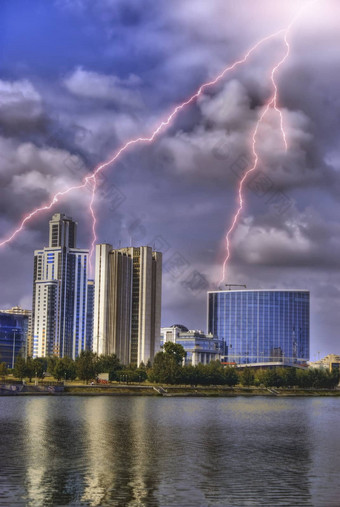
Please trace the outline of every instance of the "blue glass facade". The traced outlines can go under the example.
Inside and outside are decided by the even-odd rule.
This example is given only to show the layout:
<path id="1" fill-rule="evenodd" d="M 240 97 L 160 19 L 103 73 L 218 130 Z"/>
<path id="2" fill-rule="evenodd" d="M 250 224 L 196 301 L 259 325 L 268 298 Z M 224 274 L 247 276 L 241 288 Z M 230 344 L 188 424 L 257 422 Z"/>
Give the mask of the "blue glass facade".
<path id="1" fill-rule="evenodd" d="M 302 364 L 309 360 L 309 329 L 310 297 L 308 291 L 266 290 L 241 290 L 233 291 L 215 291 L 208 292 L 208 332 L 213 334 L 224 342 L 224 358 L 226 362 L 242 364 L 270 362 L 280 362 L 288 364 Z"/>
<path id="2" fill-rule="evenodd" d="M 5 362 L 7 367 L 13 368 L 18 355 L 25 356 L 28 321 L 28 316 L 22 315 L 16 315 L 0 312 L 0 362 Z"/>

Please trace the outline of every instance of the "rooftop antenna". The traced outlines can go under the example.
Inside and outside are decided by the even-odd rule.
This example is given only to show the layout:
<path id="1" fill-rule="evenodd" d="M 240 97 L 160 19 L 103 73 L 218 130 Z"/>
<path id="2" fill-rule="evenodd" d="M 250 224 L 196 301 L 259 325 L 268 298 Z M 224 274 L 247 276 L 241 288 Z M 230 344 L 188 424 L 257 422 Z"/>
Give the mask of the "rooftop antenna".
<path id="1" fill-rule="evenodd" d="M 246 289 L 247 287 L 246 285 L 238 284 L 225 284 L 225 286 L 229 289 L 227 290 L 231 290 L 231 287 L 241 287 Z"/>

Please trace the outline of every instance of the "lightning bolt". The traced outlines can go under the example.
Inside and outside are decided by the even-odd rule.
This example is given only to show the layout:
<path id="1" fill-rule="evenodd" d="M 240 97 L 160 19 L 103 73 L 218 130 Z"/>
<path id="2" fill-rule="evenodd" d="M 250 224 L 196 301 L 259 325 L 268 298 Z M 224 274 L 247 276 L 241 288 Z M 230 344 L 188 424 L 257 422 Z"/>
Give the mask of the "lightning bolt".
<path id="1" fill-rule="evenodd" d="M 256 126 L 253 136 L 253 146 L 254 162 L 253 167 L 249 169 L 240 182 L 239 193 L 239 207 L 233 219 L 232 224 L 226 236 L 227 246 L 227 257 L 224 262 L 223 267 L 223 280 L 224 280 L 226 266 L 230 256 L 230 250 L 229 237 L 236 225 L 239 216 L 243 207 L 243 198 L 242 193 L 244 181 L 249 174 L 256 169 L 258 161 L 258 156 L 256 150 L 256 137 L 258 129 L 265 115 L 272 105 L 279 113 L 281 118 L 281 130 L 283 134 L 285 145 L 287 145 L 286 138 L 284 132 L 282 115 L 277 105 L 277 86 L 275 80 L 275 73 L 288 56 L 289 50 L 289 45 L 287 41 L 287 37 L 290 29 L 298 16 L 295 16 L 293 20 L 287 27 L 274 32 L 258 41 L 246 52 L 242 58 L 227 66 L 212 80 L 202 84 L 195 93 L 182 103 L 176 106 L 170 114 L 155 127 L 151 134 L 147 137 L 139 137 L 129 140 L 118 149 L 109 160 L 104 162 L 99 165 L 77 185 L 71 186 L 62 191 L 60 191 L 51 196 L 50 201 L 32 210 L 25 215 L 15 230 L 7 237 L 0 241 L 0 248 L 9 243 L 25 228 L 23 227 L 37 215 L 52 208 L 61 199 L 73 191 L 90 187 L 92 192 L 89 207 L 89 211 L 92 218 L 92 231 L 91 256 L 92 256 L 96 239 L 96 218 L 94 208 L 96 185 L 96 176 L 103 170 L 117 161 L 124 152 L 135 145 L 153 143 L 154 139 L 169 126 L 177 115 L 187 106 L 191 104 L 208 88 L 212 87 L 224 78 L 226 74 L 246 62 L 253 53 L 262 45 L 268 41 L 282 34 L 286 43 L 287 51 L 285 56 L 272 71 L 272 82 L 275 90 L 272 98 L 267 105 Z M 319 0 L 314 0 L 314 3 Z"/>
<path id="2" fill-rule="evenodd" d="M 231 256 L 230 245 L 230 237 L 237 225 L 239 217 L 243 209 L 244 202 L 243 193 L 244 184 L 249 175 L 257 169 L 259 160 L 259 156 L 256 148 L 258 131 L 266 115 L 271 107 L 279 114 L 280 129 L 285 151 L 288 149 L 287 137 L 284 129 L 283 116 L 281 111 L 278 106 L 278 88 L 275 77 L 280 67 L 284 64 L 290 53 L 290 45 L 288 41 L 288 36 L 294 24 L 301 15 L 306 6 L 309 6 L 318 2 L 320 0 L 315 0 L 302 6 L 292 20 L 285 30 L 283 30 L 284 36 L 283 38 L 286 48 L 284 55 L 272 69 L 270 78 L 273 86 L 273 93 L 261 114 L 255 126 L 252 136 L 252 144 L 253 164 L 245 173 L 239 182 L 238 195 L 238 206 L 225 237 L 227 254 L 222 266 L 222 277 L 218 285 L 220 287 L 222 286 L 225 280 L 227 266 Z"/>
<path id="3" fill-rule="evenodd" d="M 284 33 L 286 29 L 281 29 L 261 39 L 248 50 L 243 57 L 224 68 L 222 72 L 212 80 L 202 84 L 194 94 L 182 103 L 176 106 L 166 119 L 160 121 L 149 137 L 139 137 L 128 141 L 117 150 L 110 159 L 102 163 L 95 168 L 92 173 L 86 176 L 79 185 L 71 186 L 64 190 L 56 193 L 52 196 L 49 202 L 27 213 L 14 231 L 6 238 L 0 241 L 0 248 L 9 243 L 25 228 L 23 227 L 34 217 L 42 212 L 49 210 L 62 198 L 73 191 L 83 189 L 89 186 L 92 188 L 92 193 L 89 208 L 92 219 L 92 224 L 93 238 L 91 246 L 92 253 L 96 239 L 95 228 L 96 221 L 94 209 L 94 205 L 96 185 L 96 176 L 103 170 L 117 161 L 124 152 L 134 145 L 152 143 L 157 136 L 170 125 L 173 120 L 182 109 L 194 102 L 206 89 L 213 86 L 223 79 L 226 74 L 246 62 L 249 58 L 258 48 L 266 42 Z"/>
<path id="4" fill-rule="evenodd" d="M 90 272 L 92 268 L 92 265 L 91 260 L 92 258 L 97 238 L 96 233 L 96 222 L 97 222 L 95 214 L 93 205 L 94 205 L 95 196 L 96 188 L 97 184 L 95 176 L 93 179 L 92 186 L 92 191 L 91 198 L 89 206 L 89 208 L 92 220 L 92 240 L 89 257 L 90 257 Z"/>

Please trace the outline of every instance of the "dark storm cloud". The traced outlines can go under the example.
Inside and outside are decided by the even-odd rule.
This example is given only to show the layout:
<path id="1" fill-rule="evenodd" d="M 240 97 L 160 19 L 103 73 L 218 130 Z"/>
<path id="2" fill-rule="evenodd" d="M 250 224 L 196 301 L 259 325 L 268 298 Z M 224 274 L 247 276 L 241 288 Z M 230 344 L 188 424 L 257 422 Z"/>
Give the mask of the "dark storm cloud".
<path id="1" fill-rule="evenodd" d="M 10 137 L 38 130 L 42 128 L 46 120 L 43 109 L 42 98 L 38 92 L 29 80 L 25 79 L 18 81 L 6 81 L 0 79 L 0 133 Z"/>
<path id="2" fill-rule="evenodd" d="M 147 134 L 179 103 L 197 89 L 202 82 L 215 76 L 235 58 L 241 57 L 254 41 L 285 26 L 296 10 L 298 2 L 245 1 L 241 4 L 224 0 L 120 1 L 60 0 L 48 4 L 39 0 L 39 18 L 35 9 L 25 14 L 39 31 L 27 48 L 9 37 L 6 48 L 12 58 L 0 80 L 0 122 L 1 234 L 6 237 L 26 211 L 48 200 L 51 194 L 79 181 L 99 162 L 106 159 L 129 138 Z M 236 207 L 236 189 L 245 170 L 252 164 L 251 137 L 255 123 L 272 91 L 269 70 L 283 56 L 284 42 L 279 38 L 263 45 L 249 60 L 175 119 L 169 129 L 152 145 L 132 148 L 101 177 L 96 203 L 99 240 L 120 244 L 160 244 L 164 252 L 163 325 L 178 321 L 191 327 L 205 328 L 206 283 L 213 288 L 219 280 L 225 252 L 224 236 Z M 228 281 L 248 284 L 252 287 L 296 287 L 311 289 L 318 318 L 313 317 L 313 336 L 318 351 L 322 336 L 329 336 L 323 352 L 336 352 L 337 325 L 328 310 L 339 301 L 339 228 L 337 223 L 340 158 L 338 143 L 340 103 L 338 97 L 339 52 L 338 2 L 327 0 L 306 11 L 291 33 L 291 55 L 278 74 L 279 96 L 289 148 L 284 152 L 278 115 L 270 110 L 259 132 L 257 147 L 261 156 L 258 169 L 245 185 L 245 211 L 232 239 L 232 259 L 228 269 Z M 29 224 L 25 233 L 3 251 L 3 282 L 8 289 L 3 294 L 2 306 L 30 300 L 32 251 L 46 242 L 48 213 Z M 87 211 L 90 194 L 88 189 L 60 202 L 54 211 L 64 211 L 79 221 L 79 244 L 88 246 L 91 225 Z M 27 252 L 20 275 L 21 286 L 11 283 L 11 268 L 22 250 Z M 7 8 L 20 11 L 23 5 L 14 0 Z M 45 32 L 52 21 L 56 34 Z M 182 267 L 172 270 L 176 259 Z M 37 44 L 40 36 L 47 44 Z"/>
<path id="3" fill-rule="evenodd" d="M 325 222 L 309 210 L 301 216 L 296 213 L 293 221 L 288 221 L 284 223 L 278 219 L 276 224 L 266 225 L 266 220 L 261 217 L 248 223 L 240 225 L 238 236 L 234 243 L 234 254 L 240 266 L 243 263 L 254 264 L 258 266 L 272 266 L 285 268 L 318 269 L 326 271 L 338 270 L 340 266 L 339 250 L 340 246 L 339 234 L 340 228 L 337 222 Z"/>

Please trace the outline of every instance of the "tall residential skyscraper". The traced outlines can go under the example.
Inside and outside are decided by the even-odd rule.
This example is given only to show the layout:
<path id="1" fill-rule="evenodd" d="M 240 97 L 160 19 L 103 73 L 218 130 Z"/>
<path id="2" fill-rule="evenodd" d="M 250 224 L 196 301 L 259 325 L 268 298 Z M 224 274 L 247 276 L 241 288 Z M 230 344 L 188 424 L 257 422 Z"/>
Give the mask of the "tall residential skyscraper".
<path id="1" fill-rule="evenodd" d="M 101 244 L 96 246 L 95 300 L 93 341 L 93 350 L 99 354 L 117 354 L 123 364 L 133 363 L 138 364 L 152 360 L 155 354 L 159 350 L 161 311 L 162 254 L 158 252 L 153 252 L 151 247 L 146 246 L 122 248 L 117 250 L 108 244 Z"/>
<path id="2" fill-rule="evenodd" d="M 86 342 L 92 342 L 91 330 L 87 330 L 88 294 L 88 250 L 76 248 L 76 222 L 62 214 L 56 213 L 49 222 L 49 246 L 34 252 L 34 277 L 32 311 L 33 330 L 33 357 L 40 357 L 54 354 L 60 357 L 68 356 L 75 358 L 86 348 Z"/>
<path id="3" fill-rule="evenodd" d="M 87 289 L 87 312 L 86 335 L 86 350 L 92 350 L 93 346 L 93 329 L 94 307 L 94 280 L 88 280 Z"/>

